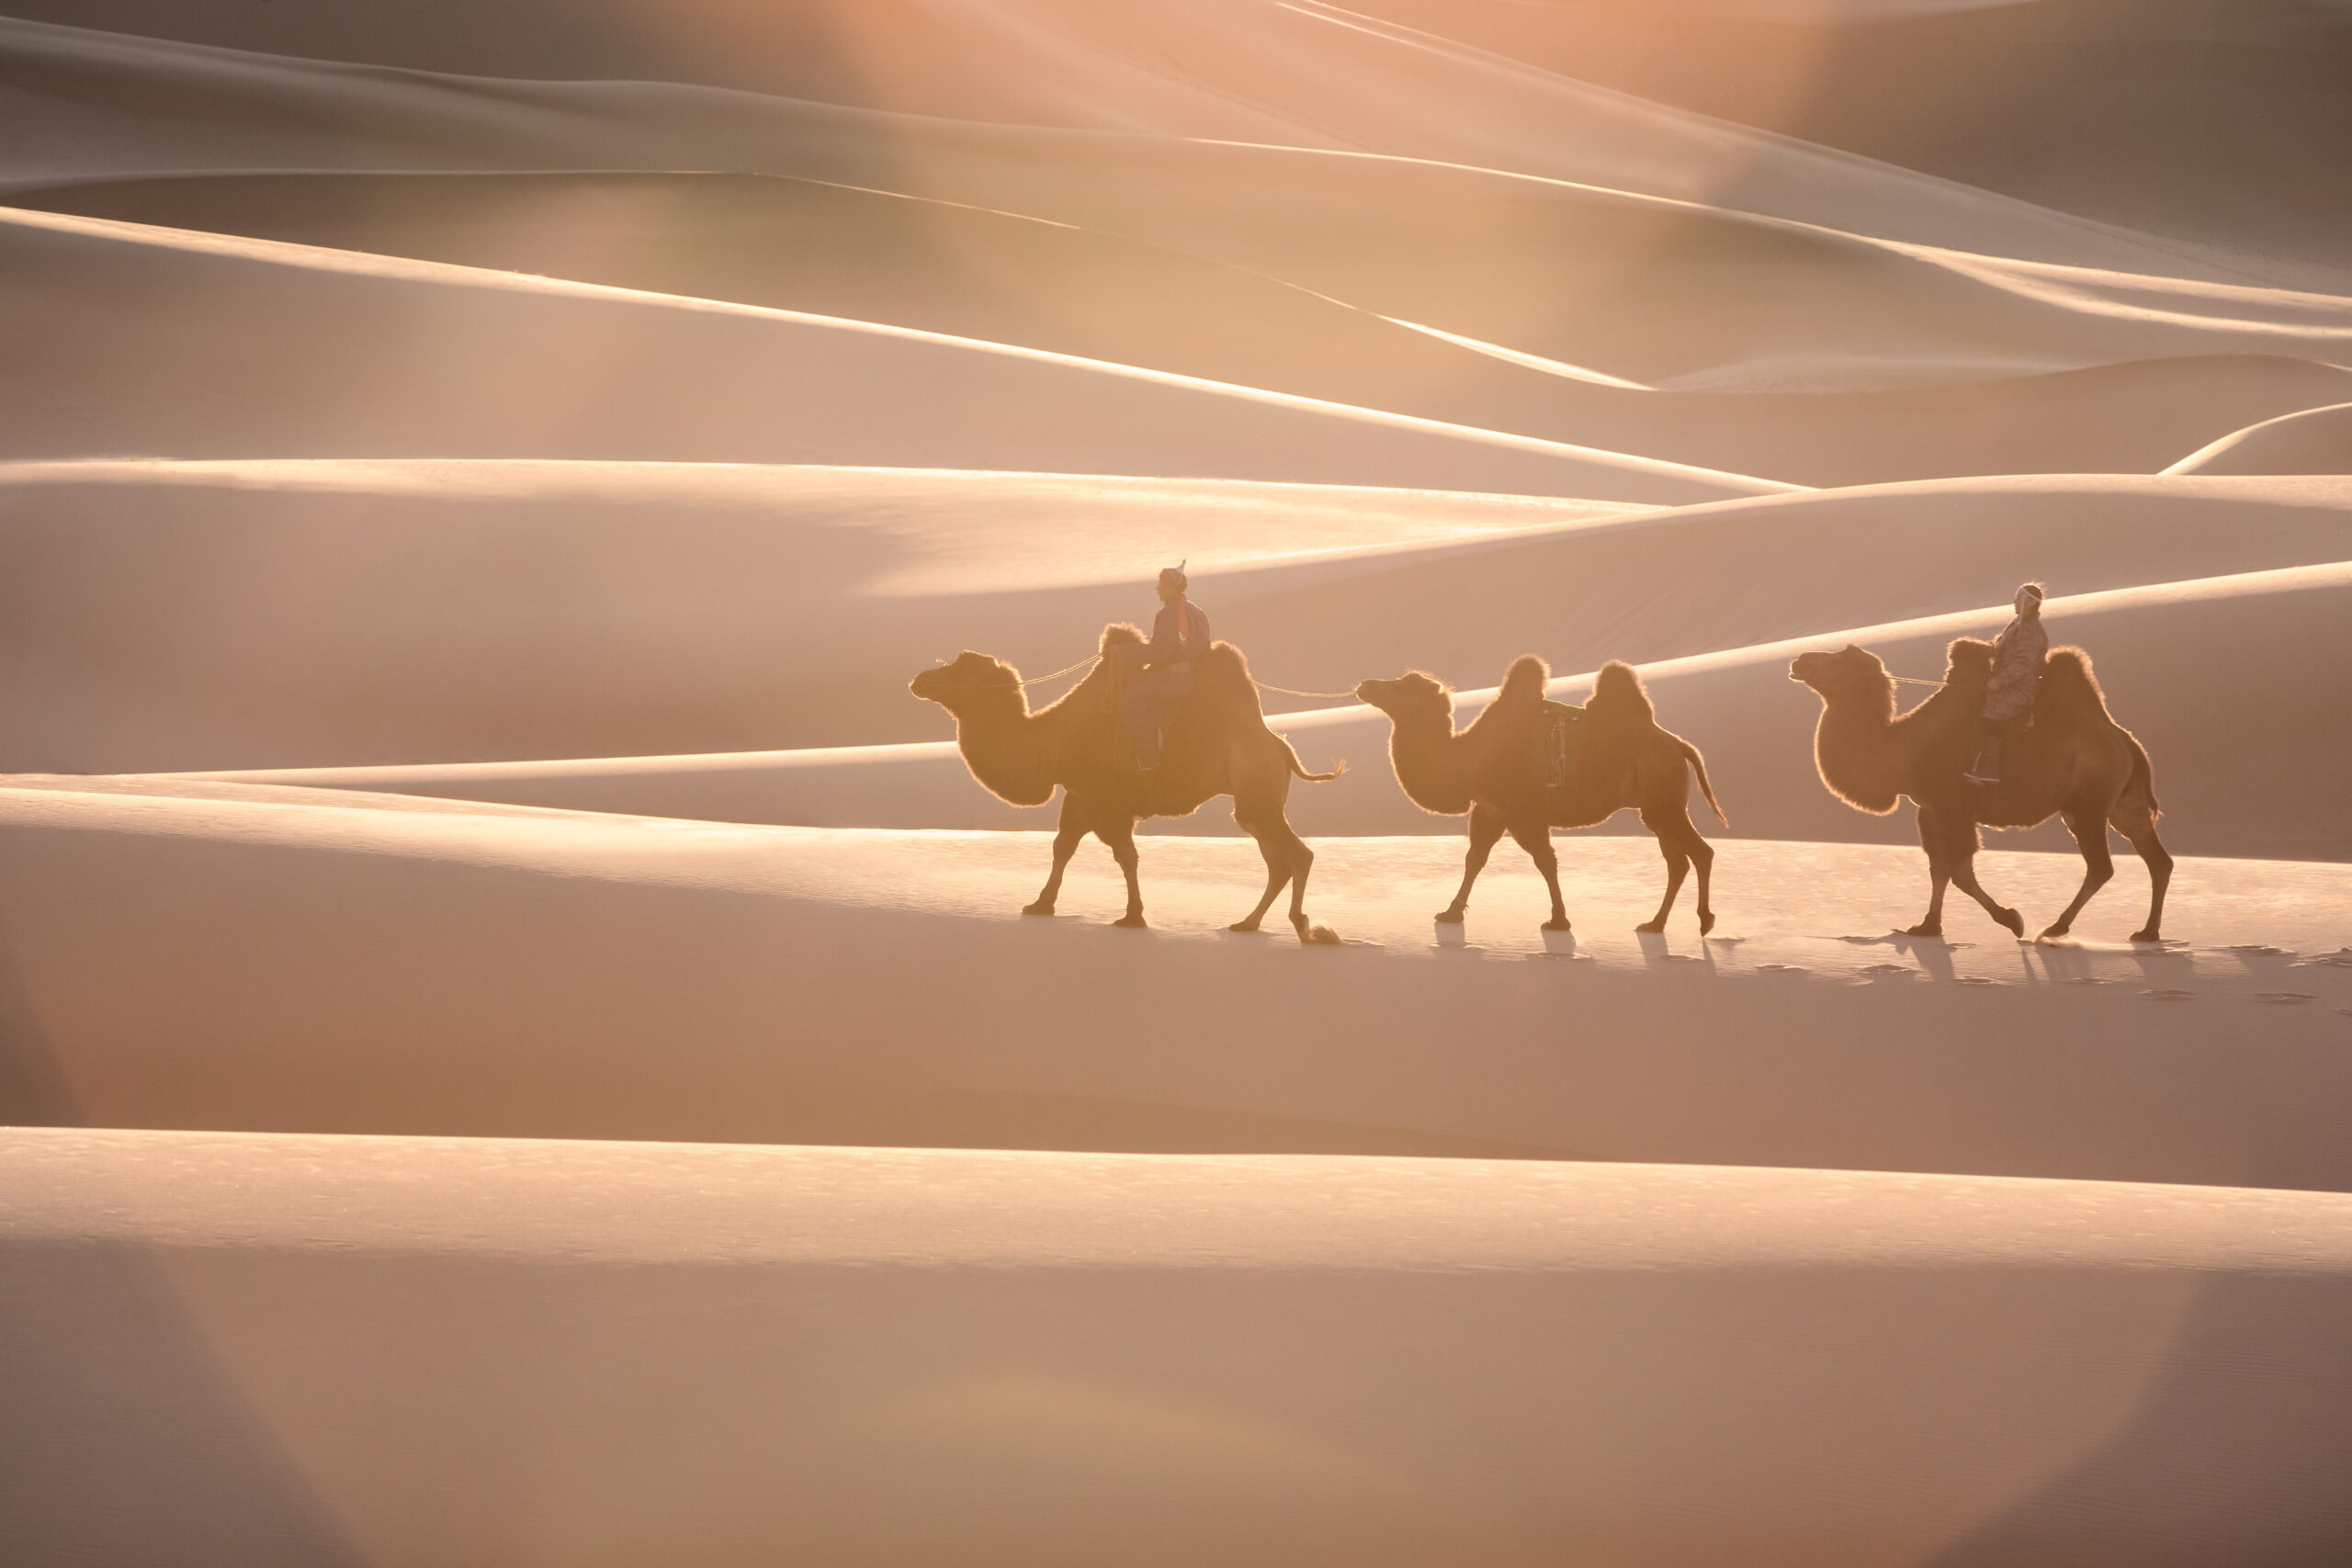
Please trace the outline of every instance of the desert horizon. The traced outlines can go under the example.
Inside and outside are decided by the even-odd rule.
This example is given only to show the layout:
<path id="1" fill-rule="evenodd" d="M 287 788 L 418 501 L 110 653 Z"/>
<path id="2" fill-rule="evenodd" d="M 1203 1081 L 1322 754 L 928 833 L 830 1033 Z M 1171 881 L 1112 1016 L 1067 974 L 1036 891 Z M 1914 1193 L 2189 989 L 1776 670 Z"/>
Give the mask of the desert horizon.
<path id="1" fill-rule="evenodd" d="M 2352 1552 L 2352 11 L 2331 0 L 496 0 L 464 7 L 6 0 L 0 23 L 0 1554 L 29 1564 L 1245 1563 L 2327 1564 Z"/>

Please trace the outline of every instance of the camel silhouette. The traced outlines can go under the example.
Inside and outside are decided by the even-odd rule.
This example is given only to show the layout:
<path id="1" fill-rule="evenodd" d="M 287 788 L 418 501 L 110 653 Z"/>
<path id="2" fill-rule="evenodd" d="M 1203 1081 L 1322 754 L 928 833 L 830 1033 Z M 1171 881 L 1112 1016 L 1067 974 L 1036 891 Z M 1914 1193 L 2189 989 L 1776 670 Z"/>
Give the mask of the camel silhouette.
<path id="1" fill-rule="evenodd" d="M 1256 840 L 1267 868 L 1267 886 L 1255 909 L 1228 929 L 1252 933 L 1286 885 L 1293 890 L 1288 917 L 1303 943 L 1335 946 L 1340 939 L 1328 927 L 1311 924 L 1303 908 L 1314 854 L 1291 828 L 1283 812 L 1292 776 L 1324 783 L 1340 774 L 1307 773 L 1287 741 L 1266 728 L 1256 687 L 1240 650 L 1219 641 L 1194 662 L 1193 687 L 1169 714 L 1159 767 L 1142 773 L 1115 767 L 1116 679 L 1111 649 L 1145 640 L 1136 627 L 1119 623 L 1104 628 L 1100 646 L 1106 658 L 1061 699 L 1033 714 L 1012 667 L 976 651 L 916 675 L 909 688 L 915 696 L 940 704 L 956 718 L 958 747 L 976 781 L 1015 806 L 1044 805 L 1058 785 L 1064 794 L 1050 875 L 1024 915 L 1052 915 L 1069 861 L 1090 831 L 1109 848 L 1125 877 L 1128 908 L 1115 925 L 1136 930 L 1145 926 L 1134 825 L 1144 817 L 1184 817 L 1218 795 L 1233 795 L 1235 821 Z"/>
<path id="2" fill-rule="evenodd" d="M 1361 682 L 1355 694 L 1392 720 L 1391 758 L 1399 784 L 1412 802 L 1434 815 L 1469 815 L 1469 842 L 1463 882 L 1452 904 L 1435 919 L 1442 924 L 1462 922 L 1473 886 L 1495 844 L 1507 830 L 1529 855 L 1545 880 L 1552 905 L 1544 930 L 1571 930 L 1560 887 L 1551 828 L 1593 826 L 1631 807 L 1657 838 L 1668 863 L 1668 886 L 1657 916 L 1637 930 L 1662 932 L 1688 872 L 1695 864 L 1701 932 L 1713 930 L 1709 884 L 1713 851 L 1690 822 L 1687 807 L 1690 767 L 1711 809 L 1724 821 L 1697 749 L 1657 725 L 1651 702 L 1632 667 L 1611 660 L 1600 671 L 1561 787 L 1545 786 L 1546 664 L 1532 654 L 1513 661 L 1494 702 L 1464 730 L 1454 729 L 1453 693 L 1424 671 Z"/>
<path id="3" fill-rule="evenodd" d="M 1917 804 L 1918 834 L 1929 863 L 1932 889 L 1928 915 L 1907 934 L 1939 937 L 1947 885 L 1956 885 L 2015 935 L 2023 937 L 2023 919 L 1984 892 L 1973 871 L 1983 827 L 2030 827 L 2060 815 L 2080 848 L 2086 871 L 2077 896 L 2041 936 L 2064 937 L 2085 905 L 2114 874 L 2105 832 L 2110 825 L 2137 849 L 2151 873 L 2152 898 L 2146 923 L 2131 941 L 2156 942 L 2173 862 L 2154 829 L 2159 813 L 2148 756 L 2137 739 L 2109 716 L 2086 653 L 2075 647 L 2052 648 L 2045 657 L 2031 725 L 2025 730 L 2011 780 L 1986 785 L 1962 777 L 1974 755 L 1994 645 L 1973 637 L 1951 643 L 1944 685 L 1910 713 L 1894 716 L 1894 683 L 1878 657 L 1852 644 L 1836 652 L 1807 652 L 1792 661 L 1790 677 L 1814 689 L 1824 704 L 1815 739 L 1819 776 L 1832 794 L 1861 811 L 1883 816 L 1905 795 Z"/>

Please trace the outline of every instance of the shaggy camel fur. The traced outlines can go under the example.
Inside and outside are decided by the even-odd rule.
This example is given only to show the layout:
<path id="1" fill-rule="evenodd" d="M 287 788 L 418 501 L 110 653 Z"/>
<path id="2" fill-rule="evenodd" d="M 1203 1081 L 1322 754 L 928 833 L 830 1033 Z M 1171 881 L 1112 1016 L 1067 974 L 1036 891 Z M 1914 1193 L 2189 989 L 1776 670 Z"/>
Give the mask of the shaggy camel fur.
<path id="1" fill-rule="evenodd" d="M 1285 884 L 1293 889 L 1288 917 L 1303 942 L 1336 946 L 1340 939 L 1327 927 L 1309 924 L 1303 898 L 1315 855 L 1287 824 L 1284 808 L 1291 778 L 1324 783 L 1340 775 L 1305 771 L 1290 743 L 1266 728 L 1257 691 L 1240 650 L 1219 641 L 1195 661 L 1193 688 L 1169 715 L 1159 767 L 1146 773 L 1119 772 L 1113 761 L 1117 709 L 1114 662 L 1107 658 L 1058 701 L 1034 714 L 1011 666 L 968 650 L 953 662 L 918 674 L 910 685 L 914 695 L 944 705 L 956 717 L 959 750 L 978 782 L 1015 806 L 1043 805 L 1060 785 L 1064 797 L 1049 878 L 1024 915 L 1052 915 L 1068 863 L 1090 831 L 1109 848 L 1125 877 L 1128 902 L 1120 928 L 1145 927 L 1133 825 L 1147 816 L 1186 816 L 1218 795 L 1233 795 L 1235 819 L 1257 842 L 1267 868 L 1267 887 L 1255 908 L 1229 930 L 1254 932 Z M 1122 624 L 1105 627 L 1101 650 L 1145 640 L 1136 627 Z"/>
<path id="2" fill-rule="evenodd" d="M 1532 654 L 1512 663 L 1495 701 L 1465 730 L 1454 730 L 1452 693 L 1434 678 L 1416 671 L 1394 681 L 1365 681 L 1355 695 L 1392 719 L 1391 758 L 1399 784 L 1413 803 L 1436 815 L 1469 814 L 1469 843 L 1463 882 L 1452 904 L 1435 918 L 1440 923 L 1462 923 L 1472 888 L 1495 844 L 1507 830 L 1534 862 L 1550 893 L 1551 913 L 1544 930 L 1568 931 L 1550 829 L 1598 825 L 1622 808 L 1634 807 L 1657 839 L 1669 868 L 1665 897 L 1654 919 L 1637 929 L 1662 932 L 1689 870 L 1696 864 L 1698 913 L 1702 935 L 1715 923 L 1708 897 L 1713 850 L 1689 819 L 1687 763 L 1717 819 L 1724 820 L 1698 750 L 1656 724 L 1652 704 L 1632 667 L 1611 660 L 1600 673 L 1565 788 L 1544 788 L 1541 750 L 1547 666 Z"/>
<path id="3" fill-rule="evenodd" d="M 1826 788 L 1856 809 L 1883 816 L 1905 795 L 1917 803 L 1919 838 L 1928 860 L 1933 889 L 1928 914 L 1908 934 L 1939 936 L 1947 884 L 1957 885 L 2013 934 L 2023 937 L 2023 919 L 1984 891 L 1972 869 L 1984 827 L 2030 828 L 2058 814 L 2075 837 L 2086 864 L 2081 889 L 2043 937 L 2064 937 L 2085 905 L 2114 874 L 2105 832 L 2110 825 L 2136 848 L 2150 870 L 2153 896 L 2145 926 L 2130 940 L 2155 942 L 2173 863 L 2155 831 L 2158 809 L 2148 756 L 2134 736 L 2111 719 L 2086 655 L 2077 647 L 2054 648 L 2045 657 L 2037 700 L 2008 783 L 1984 785 L 1962 778 L 1977 749 L 1979 715 L 1991 666 L 1992 644 L 1962 637 L 1951 644 L 1945 684 L 1916 709 L 1895 717 L 1894 683 L 1878 657 L 1858 647 L 1799 656 L 1790 676 L 1812 688 L 1824 701 L 1815 743 L 1817 765 Z"/>

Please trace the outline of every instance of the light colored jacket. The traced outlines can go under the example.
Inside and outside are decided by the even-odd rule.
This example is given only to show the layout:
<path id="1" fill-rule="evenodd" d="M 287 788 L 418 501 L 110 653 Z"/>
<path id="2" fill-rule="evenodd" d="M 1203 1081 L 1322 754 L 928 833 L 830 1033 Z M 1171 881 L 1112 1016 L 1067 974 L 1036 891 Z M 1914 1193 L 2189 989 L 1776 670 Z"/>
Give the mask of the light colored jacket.
<path id="1" fill-rule="evenodd" d="M 2021 616 L 2013 619 L 1996 643 L 1982 716 L 1988 720 L 2007 720 L 2029 710 L 2033 705 L 2043 661 L 2049 649 L 2049 637 L 2038 615 L 2030 619 Z"/>

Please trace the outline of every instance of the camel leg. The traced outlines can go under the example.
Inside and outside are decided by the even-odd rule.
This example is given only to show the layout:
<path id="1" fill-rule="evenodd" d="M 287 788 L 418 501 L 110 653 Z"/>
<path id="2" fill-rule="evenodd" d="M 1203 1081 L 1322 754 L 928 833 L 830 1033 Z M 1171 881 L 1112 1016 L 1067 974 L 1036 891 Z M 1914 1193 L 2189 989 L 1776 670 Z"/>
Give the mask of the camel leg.
<path id="1" fill-rule="evenodd" d="M 1566 912 L 1557 874 L 1557 860 L 1548 823 L 1540 822 L 1531 825 L 1513 825 L 1509 829 L 1512 838 L 1528 854 L 1545 882 L 1551 901 L 1550 916 L 1541 928 L 1545 931 L 1566 931 L 1572 929 Z"/>
<path id="2" fill-rule="evenodd" d="M 1710 899 L 1712 864 L 1715 852 L 1690 819 L 1687 807 L 1678 805 L 1673 826 L 1681 836 L 1683 851 L 1696 872 L 1697 911 L 1702 936 L 1711 932 L 1715 921 Z M 1661 909 L 1659 919 L 1662 923 L 1672 906 L 1673 895 L 1669 892 L 1666 907 Z"/>
<path id="3" fill-rule="evenodd" d="M 1340 938 L 1329 928 L 1313 925 L 1304 908 L 1305 895 L 1315 857 L 1314 852 L 1290 828 L 1284 817 L 1276 812 L 1267 829 L 1266 838 L 1277 844 L 1292 867 L 1290 884 L 1292 894 L 1288 917 L 1302 943 L 1313 945 L 1340 945 Z"/>
<path id="4" fill-rule="evenodd" d="M 1933 938 L 1942 936 L 1942 912 L 1951 875 L 1943 847 L 1943 827 L 1937 814 L 1928 806 L 1921 805 L 1917 809 L 1917 830 L 1928 862 L 1931 882 L 1931 902 L 1925 917 L 1904 933 L 1914 937 Z"/>
<path id="5" fill-rule="evenodd" d="M 1292 856 L 1265 825 L 1263 814 L 1255 803 L 1245 803 L 1238 796 L 1234 813 L 1235 821 L 1255 840 L 1266 866 L 1268 880 L 1262 896 L 1250 914 L 1227 929 L 1237 932 L 1250 933 L 1259 931 L 1264 916 L 1283 888 L 1298 872 Z M 1277 810 L 1274 819 L 1281 820 Z"/>
<path id="6" fill-rule="evenodd" d="M 1951 884 L 1974 899 L 1995 921 L 2021 940 L 2024 934 L 2022 917 L 2015 908 L 2002 906 L 1983 889 L 1974 874 L 1973 861 L 1980 847 L 1977 826 L 1972 818 L 1959 817 L 1941 823 L 1945 862 Z"/>
<path id="7" fill-rule="evenodd" d="M 1469 841 L 1463 881 L 1452 904 L 1434 918 L 1440 924 L 1460 924 L 1464 921 L 1470 893 L 1492 850 L 1506 830 L 1503 818 L 1498 810 L 1483 803 L 1475 804 L 1469 817 Z"/>
<path id="8" fill-rule="evenodd" d="M 1660 906 L 1652 919 L 1636 927 L 1637 932 L 1662 933 L 1693 861 L 1688 842 L 1699 837 L 1688 820 L 1687 810 L 1643 807 L 1638 815 L 1645 827 L 1653 832 L 1668 867 L 1668 883 Z"/>
<path id="9" fill-rule="evenodd" d="M 1114 824 L 1106 822 L 1095 827 L 1095 833 L 1111 850 L 1125 878 L 1128 898 L 1125 915 L 1112 924 L 1124 929 L 1142 929 L 1147 926 L 1139 887 L 1138 872 L 1138 852 L 1134 839 L 1132 819 L 1124 819 Z"/>
<path id="10" fill-rule="evenodd" d="M 2144 927 L 2129 939 L 2134 942 L 2159 942 L 2162 914 L 2174 862 L 2158 836 L 2153 817 L 2143 806 L 2130 807 L 2120 805 L 2113 810 L 2109 820 L 2141 855 L 2150 873 L 2152 896 L 2149 914 Z"/>
<path id="11" fill-rule="evenodd" d="M 1050 874 L 1036 899 L 1023 908 L 1023 915 L 1053 916 L 1067 866 L 1091 828 L 1071 795 L 1065 792 L 1063 807 L 1053 849 L 1053 862 Z"/>
<path id="12" fill-rule="evenodd" d="M 2069 811 L 2064 814 L 2064 820 L 2077 843 L 2086 863 L 2085 876 L 2077 894 L 2059 917 L 2040 934 L 2046 939 L 2067 935 L 2077 914 L 2113 875 L 2113 862 L 2106 839 L 2107 824 L 2102 816 Z"/>

